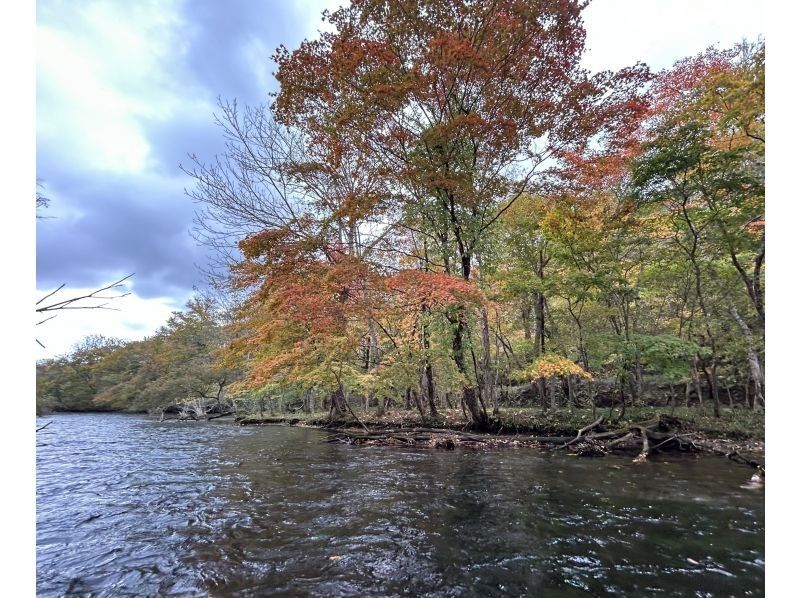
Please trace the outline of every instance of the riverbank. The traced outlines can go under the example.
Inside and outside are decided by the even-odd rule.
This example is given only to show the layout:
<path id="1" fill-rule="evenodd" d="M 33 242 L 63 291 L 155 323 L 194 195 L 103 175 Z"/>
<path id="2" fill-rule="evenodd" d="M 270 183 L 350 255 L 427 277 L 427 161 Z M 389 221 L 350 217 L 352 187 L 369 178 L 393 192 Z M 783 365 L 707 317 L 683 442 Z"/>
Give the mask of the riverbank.
<path id="1" fill-rule="evenodd" d="M 608 416 L 608 410 L 577 409 L 545 412 L 531 408 L 503 409 L 493 417 L 494 427 L 491 433 L 479 434 L 469 430 L 469 422 L 459 410 L 444 410 L 435 418 L 423 418 L 415 411 L 394 411 L 380 415 L 375 412 L 357 413 L 358 420 L 353 415 L 332 421 L 324 412 L 243 416 L 235 420 L 241 425 L 285 424 L 336 430 L 333 440 L 358 444 L 409 444 L 447 448 L 462 445 L 501 446 L 526 446 L 545 445 L 588 456 L 604 454 L 610 450 L 637 452 L 642 459 L 659 450 L 677 450 L 709 452 L 738 459 L 754 467 L 763 465 L 764 445 L 764 414 L 741 409 L 723 409 L 720 419 L 695 408 L 670 408 L 638 407 L 627 409 L 624 418 Z"/>
<path id="2" fill-rule="evenodd" d="M 495 425 L 494 433 L 498 435 L 528 434 L 538 436 L 568 436 L 605 414 L 607 422 L 614 422 L 621 427 L 656 418 L 662 415 L 674 417 L 684 423 L 685 431 L 699 433 L 722 440 L 764 441 L 764 414 L 742 409 L 723 409 L 720 418 L 715 418 L 709 411 L 704 412 L 696 408 L 676 408 L 673 413 L 670 408 L 647 407 L 628 407 L 624 418 L 608 417 L 608 409 L 579 409 L 542 412 L 541 409 L 529 408 L 502 409 L 493 418 Z M 359 421 L 369 428 L 378 430 L 385 429 L 426 427 L 444 430 L 468 431 L 469 421 L 459 409 L 440 410 L 438 418 L 427 417 L 423 420 L 418 412 L 398 410 L 379 415 L 373 411 L 356 413 L 358 421 L 350 415 L 339 419 L 331 420 L 327 412 L 268 414 L 261 417 L 256 413 L 238 417 L 235 421 L 242 425 L 252 425 L 281 423 L 329 428 L 350 428 L 361 427 Z"/>

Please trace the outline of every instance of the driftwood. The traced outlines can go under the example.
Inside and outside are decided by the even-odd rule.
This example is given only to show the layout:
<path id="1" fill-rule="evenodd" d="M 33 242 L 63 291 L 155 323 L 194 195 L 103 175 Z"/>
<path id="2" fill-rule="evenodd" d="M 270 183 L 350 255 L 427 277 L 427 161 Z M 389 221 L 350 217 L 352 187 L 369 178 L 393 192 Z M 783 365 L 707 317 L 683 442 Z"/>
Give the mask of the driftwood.
<path id="1" fill-rule="evenodd" d="M 453 430 L 439 430 L 431 428 L 412 428 L 403 430 L 387 430 L 375 431 L 363 434 L 359 432 L 352 432 L 345 430 L 339 430 L 329 438 L 326 442 L 344 442 L 350 444 L 380 444 L 388 440 L 396 440 L 408 444 L 429 443 L 433 446 L 445 448 L 453 448 L 456 444 L 467 443 L 488 443 L 493 437 L 485 435 L 475 434 Z"/>
<path id="2" fill-rule="evenodd" d="M 186 421 L 189 420 L 196 421 L 203 420 L 208 421 L 222 417 L 233 415 L 236 413 L 234 405 L 230 402 L 223 400 L 198 398 L 184 403 L 177 403 L 160 408 L 159 421 L 162 422 L 168 420 Z"/>
<path id="3" fill-rule="evenodd" d="M 621 429 L 596 433 L 586 433 L 599 426 L 601 422 L 595 422 L 580 430 L 574 440 L 557 448 L 573 445 L 579 445 L 576 454 L 583 456 L 606 454 L 616 449 L 622 450 L 639 449 L 638 455 L 633 459 L 633 463 L 642 463 L 657 451 L 674 450 L 689 452 L 706 452 L 723 456 L 735 462 L 750 466 L 757 470 L 756 476 L 763 482 L 765 471 L 763 464 L 751 458 L 742 455 L 736 449 L 732 449 L 702 438 L 699 434 L 687 433 L 680 433 L 681 421 L 671 416 L 661 415 L 655 420 Z"/>
<path id="4" fill-rule="evenodd" d="M 647 458 L 651 451 L 648 437 L 646 428 L 639 428 L 639 433 L 641 438 L 642 444 L 642 449 L 641 451 L 634 460 L 634 464 L 635 463 L 643 462 Z"/>
<path id="5" fill-rule="evenodd" d="M 232 411 L 228 411 L 221 413 L 207 416 L 207 421 L 208 421 L 229 416 L 234 415 L 236 414 Z"/>
<path id="6" fill-rule="evenodd" d="M 576 437 L 560 446 L 556 449 L 562 449 L 567 447 L 573 444 L 579 440 L 583 434 L 589 431 L 602 424 L 605 418 L 602 416 L 597 419 L 597 420 L 590 424 L 578 430 Z"/>

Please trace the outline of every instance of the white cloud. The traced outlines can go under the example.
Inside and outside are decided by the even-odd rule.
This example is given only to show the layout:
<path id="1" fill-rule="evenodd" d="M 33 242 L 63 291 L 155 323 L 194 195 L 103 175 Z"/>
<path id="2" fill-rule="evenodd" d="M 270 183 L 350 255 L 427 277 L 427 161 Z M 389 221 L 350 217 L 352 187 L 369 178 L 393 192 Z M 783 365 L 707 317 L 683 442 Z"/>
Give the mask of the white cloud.
<path id="1" fill-rule="evenodd" d="M 90 2 L 66 6 L 59 3 L 48 4 L 41 12 L 37 29 L 37 132 L 40 144 L 55 152 L 68 163 L 84 168 L 106 171 L 140 172 L 146 169 L 150 147 L 139 123 L 142 118 L 163 119 L 181 108 L 183 92 L 173 70 L 186 50 L 181 35 L 183 27 L 179 2 L 138 1 L 127 3 Z"/>
<path id="2" fill-rule="evenodd" d="M 37 138 L 39 150 L 72 172 L 83 172 L 88 182 L 109 181 L 108 174 L 133 174 L 144 188 L 174 187 L 174 197 L 182 199 L 184 182 L 155 173 L 153 155 L 142 123 L 146 120 L 166 120 L 180 111 L 212 112 L 202 90 L 194 90 L 179 73 L 187 48 L 183 18 L 184 0 L 139 0 L 135 2 L 69 1 L 50 0 L 39 4 L 37 18 Z M 142 298 L 134 293 L 110 303 L 115 310 L 67 310 L 34 329 L 36 336 L 47 348 L 35 347 L 37 359 L 62 354 L 85 335 L 96 334 L 135 340 L 155 332 L 188 297 Z M 84 185 L 71 195 L 60 193 L 58 180 L 51 181 L 52 172 L 39 172 L 47 186 L 45 193 L 53 200 L 44 215 L 57 218 L 40 224 L 65 228 L 98 207 L 87 204 L 93 185 Z M 66 288 L 57 296 L 68 297 L 89 293 L 95 289 Z M 38 299 L 53 289 L 38 289 Z M 152 197 L 142 196 L 141 201 L 153 201 Z"/>
<path id="3" fill-rule="evenodd" d="M 73 163 L 79 161 L 104 170 L 139 170 L 143 164 L 149 148 L 143 136 L 132 119 L 137 107 L 134 100 L 120 93 L 102 80 L 91 58 L 86 55 L 79 46 L 71 42 L 69 33 L 40 26 L 38 34 L 38 93 L 40 98 L 37 125 L 40 142 L 57 149 Z"/>
<path id="4" fill-rule="evenodd" d="M 766 18 L 764 3 L 747 0 L 594 0 L 584 12 L 584 19 L 587 31 L 587 53 L 584 58 L 584 65 L 591 70 L 618 69 L 640 61 L 647 63 L 654 71 L 669 67 L 678 59 L 695 54 L 714 44 L 729 47 L 746 37 L 752 41 L 765 31 Z"/>
<path id="5" fill-rule="evenodd" d="M 271 59 L 274 51 L 265 41 L 258 38 L 251 38 L 240 49 L 243 58 L 249 66 L 252 71 L 253 77 L 257 80 L 259 88 L 265 91 L 269 89 L 277 88 L 272 76 L 272 72 L 275 66 Z"/>
<path id="6" fill-rule="evenodd" d="M 36 358 L 40 359 L 57 356 L 66 352 L 80 339 L 91 334 L 97 334 L 129 340 L 139 339 L 152 334 L 165 323 L 170 314 L 182 307 L 183 303 L 167 297 L 145 299 L 133 294 L 110 301 L 108 305 L 116 310 L 74 310 L 58 312 L 58 315 L 35 328 L 36 337 L 45 347 L 36 346 Z M 67 298 L 91 293 L 94 289 L 68 288 L 61 291 L 55 298 L 62 297 Z M 44 297 L 49 291 L 37 290 L 37 297 Z M 37 314 L 37 321 L 42 320 L 47 315 Z"/>

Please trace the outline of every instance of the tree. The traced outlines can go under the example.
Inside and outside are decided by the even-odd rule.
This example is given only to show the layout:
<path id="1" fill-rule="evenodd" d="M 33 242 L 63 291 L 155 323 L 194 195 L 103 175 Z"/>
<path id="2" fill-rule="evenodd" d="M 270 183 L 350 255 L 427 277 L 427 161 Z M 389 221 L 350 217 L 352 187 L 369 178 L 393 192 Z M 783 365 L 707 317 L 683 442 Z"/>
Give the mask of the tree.
<path id="1" fill-rule="evenodd" d="M 763 43 L 755 46 L 743 44 L 729 51 L 710 50 L 696 57 L 679 62 L 673 69 L 662 74 L 656 82 L 656 109 L 646 133 L 647 137 L 635 167 L 633 180 L 638 198 L 650 206 L 672 232 L 672 239 L 690 264 L 693 277 L 693 296 L 699 307 L 702 330 L 695 336 L 711 350 L 708 359 L 699 359 L 700 366 L 707 378 L 715 415 L 719 416 L 719 393 L 717 376 L 720 348 L 715 322 L 721 311 L 714 301 L 714 290 L 725 282 L 720 258 L 727 255 L 739 274 L 750 298 L 759 328 L 763 329 L 764 310 L 762 292 L 764 254 L 763 97 Z M 751 346 L 750 370 L 759 394 L 763 379 L 755 348 Z M 752 338 L 749 325 L 738 314 L 737 307 L 730 302 L 724 311 L 729 313 L 747 336 Z M 742 265 L 745 257 L 753 264 L 749 271 Z"/>
<path id="2" fill-rule="evenodd" d="M 165 325 L 151 337 L 142 340 L 125 342 L 96 335 L 90 336 L 78 343 L 69 354 L 54 359 L 44 360 L 37 364 L 37 406 L 57 410 L 116 410 L 145 411 L 191 401 L 213 404 L 219 412 L 230 385 L 241 377 L 239 364 L 222 361 L 220 351 L 229 340 L 230 327 L 216 305 L 208 298 L 196 297 L 188 302 L 184 310 L 174 312 Z"/>
<path id="3" fill-rule="evenodd" d="M 359 0 L 325 17 L 336 30 L 291 52 L 281 47 L 275 57 L 281 87 L 273 107 L 280 123 L 301 129 L 311 144 L 332 135 L 369 156 L 374 175 L 387 178 L 398 208 L 416 217 L 398 226 L 424 225 L 417 230 L 437 253 L 444 271 L 469 281 L 490 227 L 546 170 L 546 162 L 586 148 L 590 139 L 608 134 L 644 109 L 636 90 L 648 74 L 644 66 L 591 76 L 579 66 L 585 38 L 578 2 L 546 1 L 533 5 L 521 0 L 480 3 L 460 1 L 454 3 Z M 459 371 L 466 376 L 470 316 L 462 306 L 450 315 L 454 328 L 452 350 Z M 488 426 L 486 411 L 479 406 L 474 386 L 463 388 L 464 400 L 477 427 Z"/>

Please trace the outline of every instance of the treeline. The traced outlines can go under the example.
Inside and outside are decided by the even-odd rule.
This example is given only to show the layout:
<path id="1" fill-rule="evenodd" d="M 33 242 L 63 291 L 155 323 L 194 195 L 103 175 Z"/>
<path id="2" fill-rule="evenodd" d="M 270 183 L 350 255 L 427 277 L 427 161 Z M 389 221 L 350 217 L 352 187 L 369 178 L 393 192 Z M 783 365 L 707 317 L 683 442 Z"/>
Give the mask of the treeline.
<path id="1" fill-rule="evenodd" d="M 291 52 L 281 47 L 275 57 L 280 88 L 270 107 L 246 108 L 223 102 L 218 118 L 228 149 L 211 164 L 197 160 L 186 172 L 197 182 L 191 193 L 198 205 L 196 238 L 217 251 L 216 284 L 237 299 L 216 364 L 242 371 L 233 391 L 256 399 L 281 397 L 281 408 L 327 409 L 332 416 L 404 406 L 432 418 L 443 408 L 460 409 L 475 428 L 490 428 L 493 411 L 511 404 L 552 409 L 600 404 L 706 404 L 719 416 L 722 404 L 764 408 L 764 43 L 743 43 L 726 50 L 711 49 L 655 75 L 642 63 L 616 72 L 588 73 L 580 64 L 585 35 L 579 2 L 506 0 L 492 3 L 382 0 L 355 0 L 327 17 L 333 30 Z M 149 379 L 153 391 L 106 388 L 98 394 L 119 405 L 143 404 L 189 391 L 190 371 L 185 384 L 161 393 L 158 376 Z M 177 373 L 179 360 L 164 370 Z"/>
<path id="2" fill-rule="evenodd" d="M 220 311 L 210 299 L 196 298 L 188 303 L 185 310 L 173 313 L 167 323 L 153 336 L 140 341 L 123 341 L 96 335 L 85 338 L 67 354 L 53 359 L 42 360 L 37 363 L 37 411 L 131 411 L 142 412 L 156 410 L 177 403 L 201 399 L 224 399 L 228 386 L 240 376 L 239 371 L 220 362 L 217 355 L 226 342 L 226 326 Z"/>

